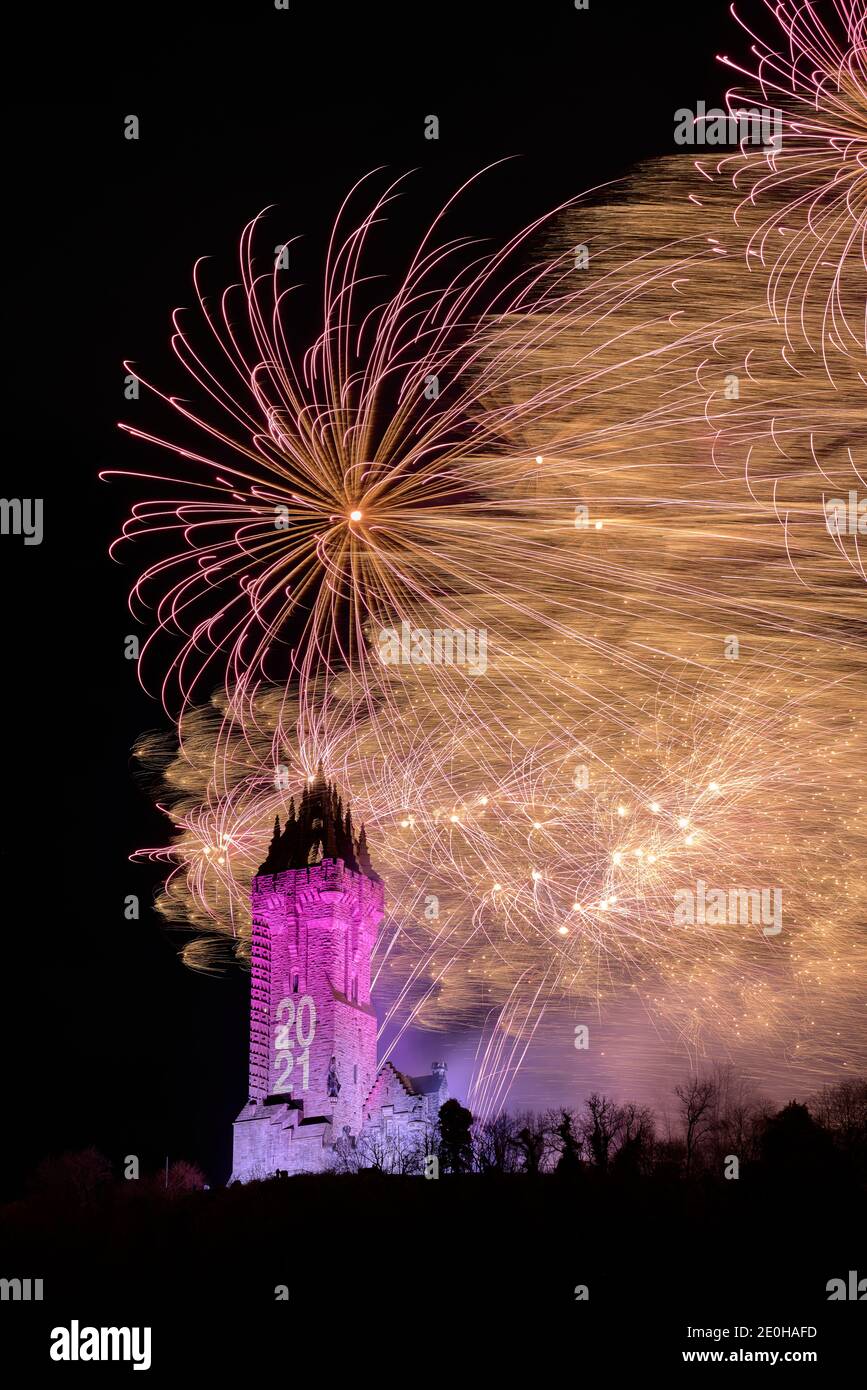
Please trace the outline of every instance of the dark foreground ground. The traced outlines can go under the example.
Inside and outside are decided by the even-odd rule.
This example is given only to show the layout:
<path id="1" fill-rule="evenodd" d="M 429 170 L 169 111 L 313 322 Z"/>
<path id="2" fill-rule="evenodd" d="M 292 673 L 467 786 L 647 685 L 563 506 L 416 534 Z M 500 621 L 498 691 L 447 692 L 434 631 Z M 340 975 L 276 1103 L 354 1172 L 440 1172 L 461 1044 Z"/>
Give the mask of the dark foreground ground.
<path id="1" fill-rule="evenodd" d="M 828 1302 L 828 1280 L 867 1275 L 863 1193 L 858 1183 L 797 1181 L 678 1182 L 523 1176 L 403 1178 L 370 1175 L 287 1179 L 170 1197 L 145 1184 L 118 1183 L 81 1202 L 61 1193 L 34 1194 L 0 1212 L 1 1274 L 44 1278 L 43 1303 L 0 1302 L 3 1364 L 18 1355 L 26 1372 L 116 1381 L 134 1373 L 129 1365 L 54 1364 L 48 1356 L 51 1329 L 57 1324 L 150 1325 L 154 1331 L 151 1379 L 164 1384 L 183 1376 L 246 1365 L 245 1383 L 278 1370 L 288 1383 L 312 1373 L 323 1386 L 361 1375 L 379 1380 L 463 1385 L 474 1370 L 520 1382 L 519 1360 L 529 1356 L 541 1377 L 549 1371 L 575 1385 L 589 1372 L 663 1377 L 684 1371 L 683 1350 L 710 1350 L 817 1354 L 818 1362 L 783 1368 L 808 1379 L 854 1373 L 863 1361 L 867 1300 Z M 731 1372 L 762 1377 L 781 1368 L 745 1363 Z M 688 1337 L 686 1328 L 729 1329 L 729 1338 Z M 816 1328 L 814 1337 L 778 1335 L 788 1328 Z M 575 1299 L 579 1285 L 587 1285 L 588 1300 Z M 288 1299 L 274 1297 L 285 1284 Z"/>

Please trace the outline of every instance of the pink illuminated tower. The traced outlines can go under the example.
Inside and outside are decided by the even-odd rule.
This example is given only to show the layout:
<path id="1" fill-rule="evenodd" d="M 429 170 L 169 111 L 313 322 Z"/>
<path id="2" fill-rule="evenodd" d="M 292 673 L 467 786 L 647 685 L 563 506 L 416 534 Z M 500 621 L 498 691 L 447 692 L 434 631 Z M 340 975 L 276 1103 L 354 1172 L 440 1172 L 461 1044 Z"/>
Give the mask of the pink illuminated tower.
<path id="1" fill-rule="evenodd" d="M 327 1171 L 338 1157 L 364 1164 L 366 1146 L 374 1145 L 380 1154 L 393 1143 L 423 1143 L 448 1093 L 445 1063 L 434 1063 L 430 1076 L 408 1077 L 389 1062 L 377 1071 L 377 1020 L 371 1001 L 371 959 L 383 913 L 383 884 L 371 865 L 364 828 L 355 837 L 351 814 L 320 770 L 304 789 L 297 812 L 293 800 L 283 829 L 277 820 L 267 857 L 252 882 L 252 961 L 248 1100 L 234 1123 L 233 1180 L 246 1181 L 279 1173 Z"/>
<path id="2" fill-rule="evenodd" d="M 358 839 L 334 787 L 326 782 L 321 770 L 303 791 L 297 816 L 293 800 L 283 831 L 277 821 L 268 855 L 252 884 L 252 961 L 249 1099 L 235 1123 L 233 1177 L 242 1180 L 280 1170 L 291 1172 L 322 1169 L 335 1143 L 353 1141 L 362 1130 L 364 1104 L 375 1083 L 377 1020 L 370 1001 L 371 956 L 383 912 L 383 886 L 370 863 L 363 826 Z"/>

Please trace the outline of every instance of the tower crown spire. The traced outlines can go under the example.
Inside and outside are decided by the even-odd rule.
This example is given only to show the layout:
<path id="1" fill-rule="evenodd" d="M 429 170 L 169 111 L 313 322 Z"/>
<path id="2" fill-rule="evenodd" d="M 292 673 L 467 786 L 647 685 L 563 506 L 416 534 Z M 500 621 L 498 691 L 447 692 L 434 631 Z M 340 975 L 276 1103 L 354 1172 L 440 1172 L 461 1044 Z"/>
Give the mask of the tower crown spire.
<path id="1" fill-rule="evenodd" d="M 274 833 L 266 858 L 258 870 L 260 874 L 270 874 L 307 867 L 323 860 L 343 860 L 345 867 L 376 882 L 380 881 L 370 861 L 364 826 L 357 838 L 354 833 L 351 812 L 348 805 L 344 813 L 344 803 L 335 784 L 327 781 L 321 760 L 315 775 L 304 784 L 296 816 L 294 797 L 281 835 L 278 817 L 275 821 Z"/>

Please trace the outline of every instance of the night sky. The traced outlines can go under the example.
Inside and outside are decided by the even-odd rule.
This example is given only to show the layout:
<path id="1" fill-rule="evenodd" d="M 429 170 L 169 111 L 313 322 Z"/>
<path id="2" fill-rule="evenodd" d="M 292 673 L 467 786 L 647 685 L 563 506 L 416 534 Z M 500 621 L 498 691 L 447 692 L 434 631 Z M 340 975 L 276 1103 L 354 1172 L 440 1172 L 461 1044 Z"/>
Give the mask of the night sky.
<path id="1" fill-rule="evenodd" d="M 7 432 L 5 495 L 45 497 L 45 540 L 39 548 L 4 538 L 6 610 L 5 826 L 2 841 L 6 920 L 4 1113 L 15 1139 L 2 1148 L 2 1189 L 12 1193 L 40 1156 L 94 1143 L 115 1161 L 131 1152 L 155 1167 L 168 1155 L 199 1161 L 214 1182 L 228 1176 L 231 1122 L 246 1094 L 247 978 L 238 971 L 208 979 L 181 967 L 175 942 L 149 907 L 159 881 L 156 869 L 128 862 L 134 849 L 166 842 L 169 827 L 137 780 L 130 749 L 139 733 L 167 725 L 159 705 L 144 694 L 123 654 L 127 591 L 141 554 L 118 567 L 106 555 L 134 493 L 126 483 L 99 483 L 98 470 L 142 464 L 141 447 L 115 429 L 136 407 L 124 403 L 122 359 L 128 356 L 156 381 L 171 380 L 167 316 L 188 300 L 191 263 L 202 253 L 229 259 L 244 222 L 267 203 L 286 207 L 292 225 L 321 238 L 349 184 L 375 166 L 422 169 L 406 199 L 440 197 L 471 172 L 502 155 L 524 155 L 512 178 L 490 180 L 475 207 L 479 233 L 506 234 L 546 207 L 590 185 L 620 176 L 643 158 L 671 151 L 672 112 L 698 98 L 721 102 L 725 81 L 712 56 L 736 42 L 724 0 L 664 8 L 595 1 L 588 13 L 551 5 L 547 19 L 490 6 L 471 35 L 460 6 L 438 6 L 417 16 L 397 55 L 363 9 L 352 22 L 323 8 L 316 18 L 270 11 L 239 27 L 210 24 L 205 34 L 135 34 L 110 82 L 99 70 L 77 72 L 74 92 L 16 109 L 12 176 L 18 190 L 7 281 L 19 308 Z M 414 1074 L 442 1055 L 458 1094 L 467 1080 L 474 1038 L 413 1036 L 398 1058 Z M 581 1095 L 544 1094 L 545 1061 L 531 1057 L 514 1101 L 580 1100 Z M 132 111 L 141 117 L 141 141 L 123 140 L 123 117 Z M 143 903 L 139 922 L 125 921 L 122 900 L 134 892 Z M 423 140 L 423 119 L 431 111 L 440 116 L 440 141 Z M 647 1100 L 653 1066 L 649 1060 L 630 1093 Z M 615 1085 L 600 1054 L 595 1082 Z M 334 24 L 341 26 L 338 58 L 328 40 Z M 628 1012 L 611 1028 L 640 1025 Z"/>

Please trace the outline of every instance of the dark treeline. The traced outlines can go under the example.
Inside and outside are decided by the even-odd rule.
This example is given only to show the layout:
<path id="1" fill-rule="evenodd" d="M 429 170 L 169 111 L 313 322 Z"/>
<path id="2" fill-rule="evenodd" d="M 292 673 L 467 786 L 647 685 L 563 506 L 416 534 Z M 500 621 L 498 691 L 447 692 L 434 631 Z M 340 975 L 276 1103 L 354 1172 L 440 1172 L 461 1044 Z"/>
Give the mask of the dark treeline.
<path id="1" fill-rule="evenodd" d="M 717 1065 L 709 1074 L 691 1076 L 674 1089 L 672 1108 L 660 1119 L 649 1106 L 619 1102 L 595 1091 L 578 1107 L 502 1114 L 481 1123 L 455 1099 L 440 1109 L 439 1121 L 425 1137 L 408 1140 L 403 1134 L 362 1136 L 355 1150 L 336 1159 L 335 1171 L 373 1171 L 406 1175 L 431 1173 L 430 1157 L 435 1154 L 439 1172 L 447 1175 L 492 1174 L 556 1175 L 578 1179 L 583 1173 L 615 1178 L 738 1179 L 751 1171 L 791 1169 L 792 1174 L 821 1169 L 850 1173 L 854 1179 L 867 1182 L 867 1079 L 855 1078 L 826 1087 L 806 1104 L 793 1101 L 779 1110 L 756 1094 L 734 1067 Z"/>
<path id="2" fill-rule="evenodd" d="M 867 1185 L 867 1078 L 854 1078 L 826 1087 L 804 1104 L 794 1100 L 779 1109 L 755 1094 L 741 1075 L 731 1066 L 717 1066 L 707 1074 L 690 1076 L 674 1089 L 671 1108 L 661 1117 L 649 1107 L 591 1092 L 579 1107 L 504 1113 L 482 1123 L 454 1098 L 441 1107 L 438 1122 L 411 1140 L 404 1132 L 363 1134 L 353 1148 L 334 1156 L 331 1174 L 384 1174 L 392 1176 L 555 1175 L 561 1178 L 700 1180 L 731 1180 L 766 1171 L 795 1178 L 826 1172 Z M 90 1206 L 112 1185 L 158 1200 L 168 1200 L 206 1188 L 206 1176 L 194 1162 L 176 1161 L 157 1173 L 141 1174 L 125 1160 L 121 1173 L 95 1148 L 44 1160 L 31 1177 L 22 1200 Z"/>

